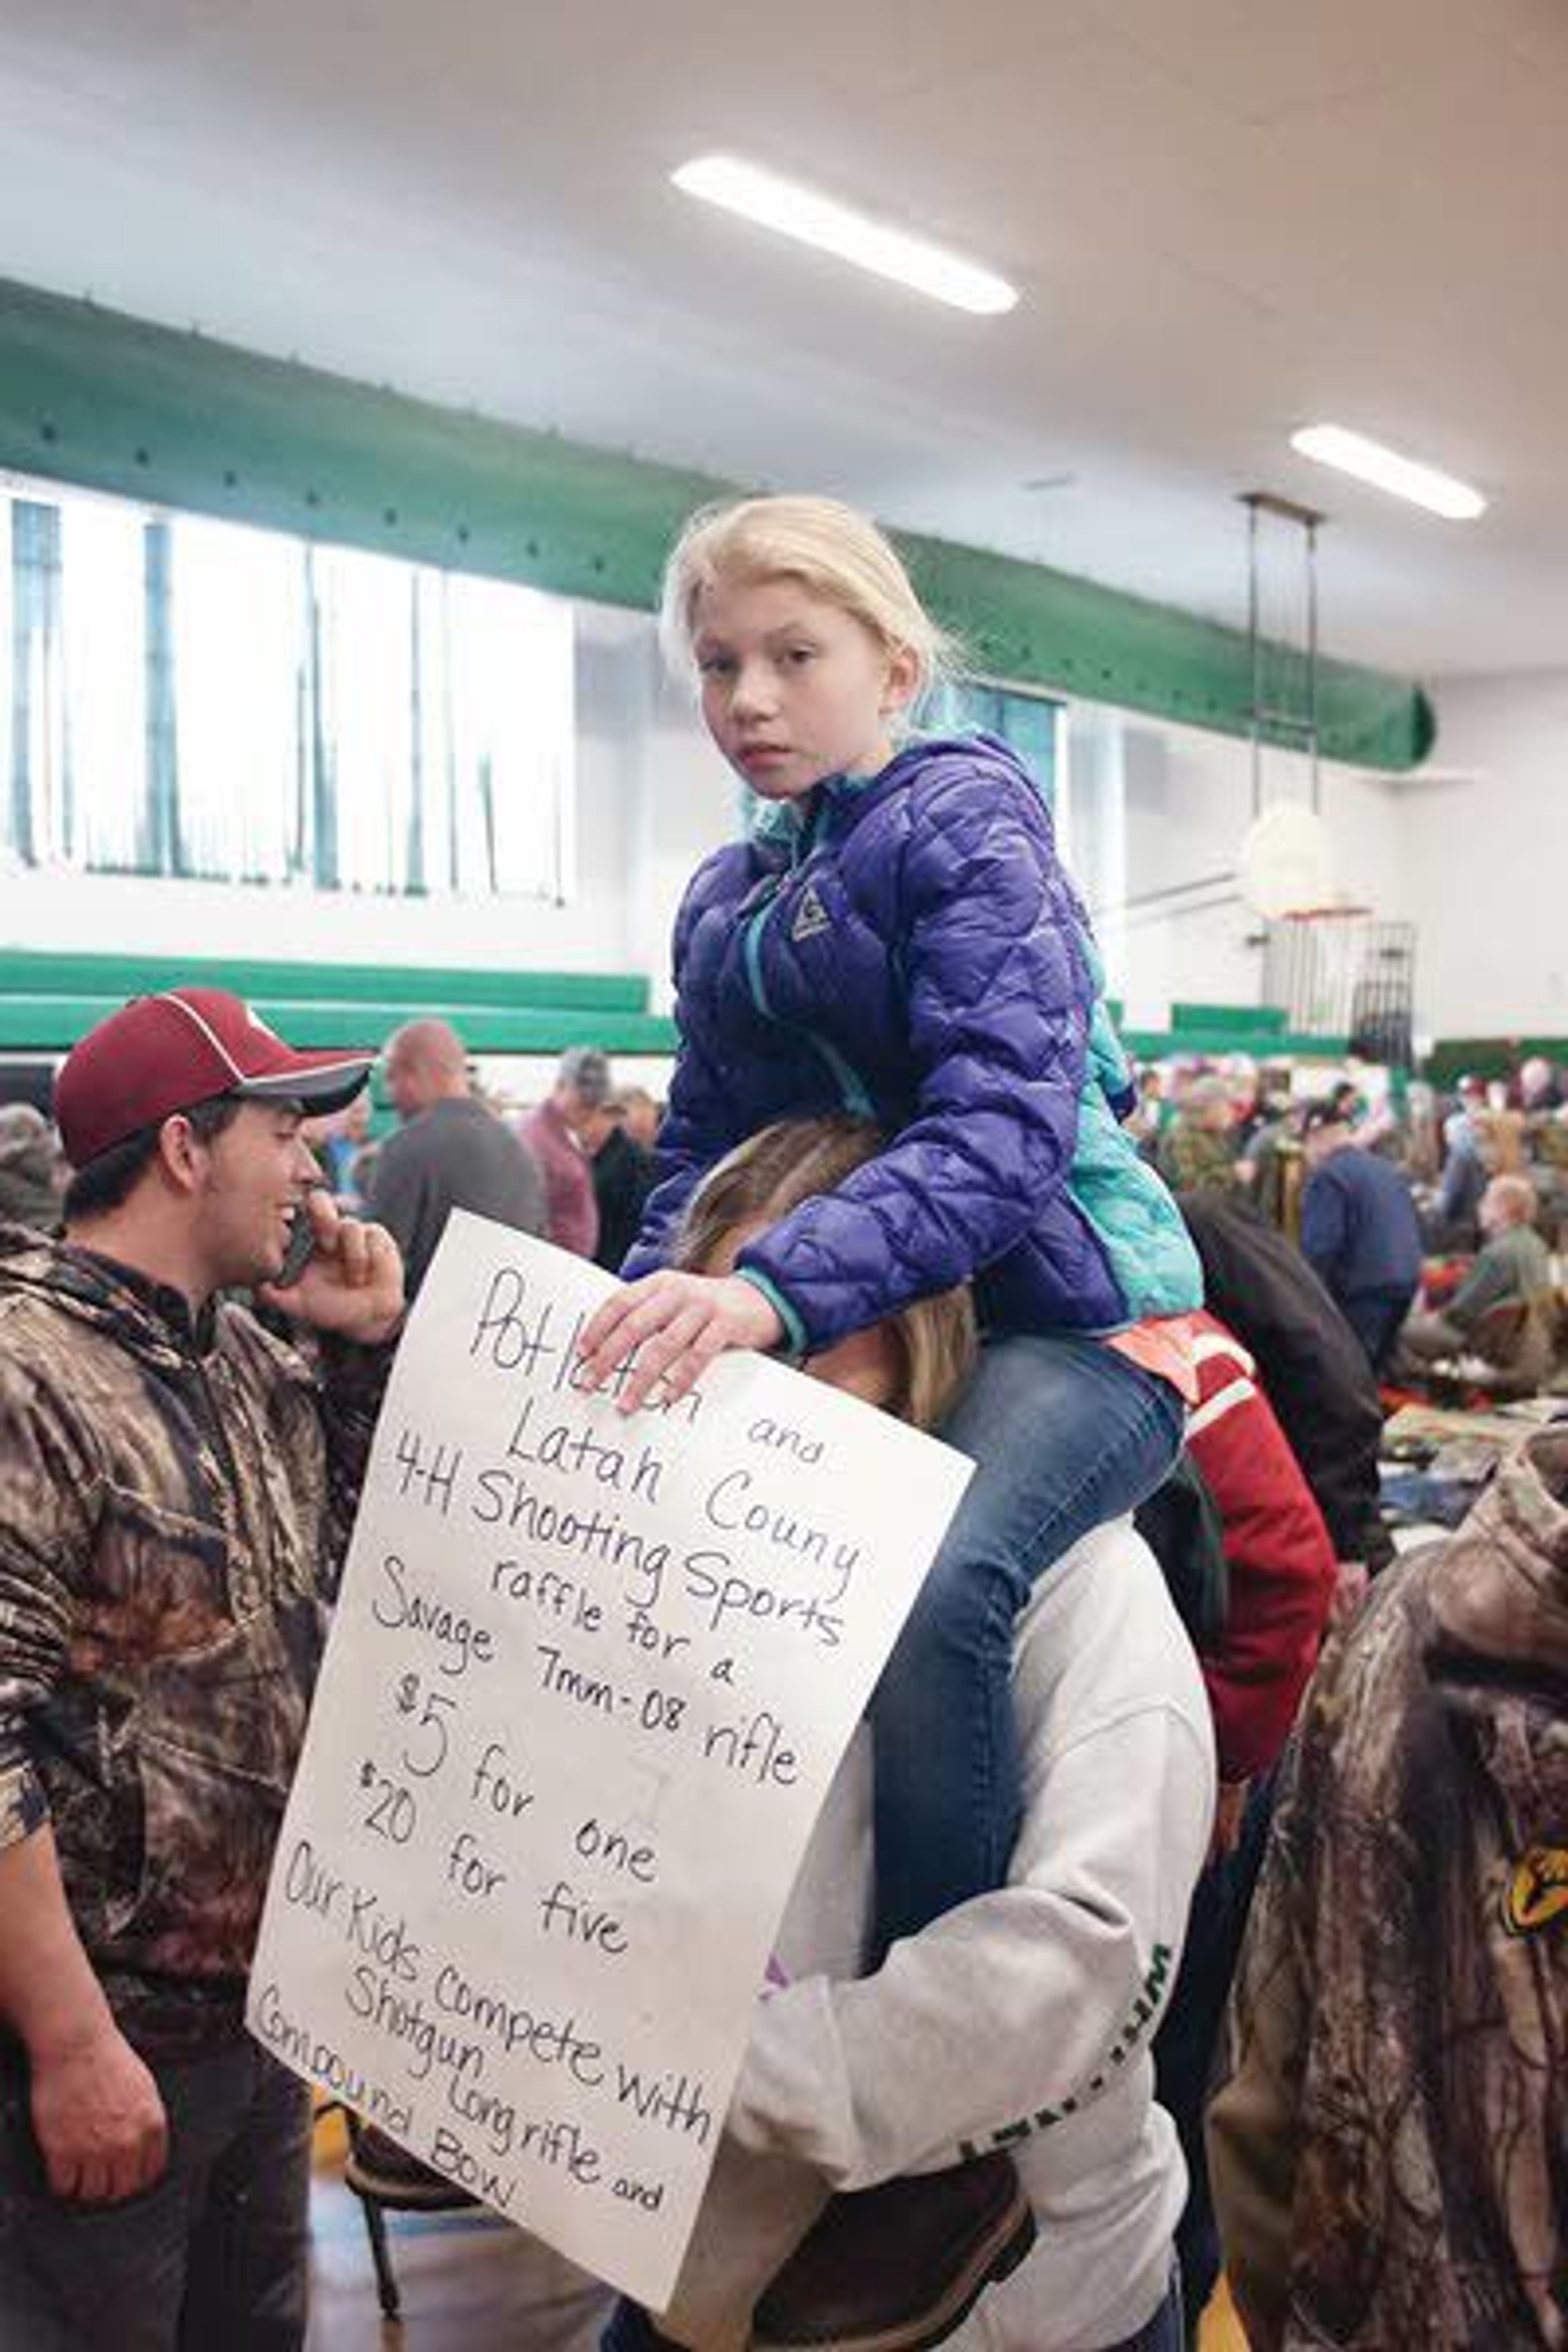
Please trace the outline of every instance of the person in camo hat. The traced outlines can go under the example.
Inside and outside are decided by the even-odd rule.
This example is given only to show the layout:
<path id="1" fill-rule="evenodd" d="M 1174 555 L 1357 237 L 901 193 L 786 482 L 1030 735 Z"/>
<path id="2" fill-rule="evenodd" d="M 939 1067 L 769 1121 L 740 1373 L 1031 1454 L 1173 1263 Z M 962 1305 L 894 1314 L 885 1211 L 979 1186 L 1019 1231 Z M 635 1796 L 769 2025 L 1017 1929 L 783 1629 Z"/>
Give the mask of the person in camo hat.
<path id="1" fill-rule="evenodd" d="M 342 1219 L 300 1134 L 304 1113 L 342 1106 L 365 1083 L 369 1056 L 295 1053 L 236 997 L 196 987 L 140 998 L 100 1024 L 67 1057 L 56 1088 L 58 1128 L 75 1173 L 63 1202 L 64 1239 L 0 1231 L 0 2344 L 37 2352 L 174 2352 L 177 2345 L 295 2352 L 305 2334 L 310 2095 L 245 2032 L 245 1987 L 275 1839 L 302 1738 L 331 1586 L 356 1496 L 403 1296 L 399 1253 L 384 1231 Z M 321 1377 L 221 1294 L 244 1286 L 321 1334 Z M 306 1215 L 316 1244 L 303 1275 L 279 1286 L 295 1221 Z"/>

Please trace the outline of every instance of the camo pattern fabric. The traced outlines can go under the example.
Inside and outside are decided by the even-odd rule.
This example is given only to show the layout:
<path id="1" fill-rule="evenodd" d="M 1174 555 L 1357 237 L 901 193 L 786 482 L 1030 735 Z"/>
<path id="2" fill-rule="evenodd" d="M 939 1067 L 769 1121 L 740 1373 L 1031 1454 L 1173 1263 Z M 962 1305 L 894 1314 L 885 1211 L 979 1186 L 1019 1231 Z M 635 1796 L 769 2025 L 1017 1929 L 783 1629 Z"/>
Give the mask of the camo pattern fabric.
<path id="1" fill-rule="evenodd" d="M 1228 2075 L 1209 2115 L 1210 2152 L 1228 2268 L 1253 2352 L 1337 2346 L 1363 2352 L 1568 2347 L 1568 1430 L 1529 1439 L 1452 1540 L 1388 1571 L 1347 1641 L 1329 1653 L 1315 1680 L 1286 1773 L 1235 2000 Z"/>
<path id="2" fill-rule="evenodd" d="M 194 1324 L 181 1297 L 80 1249 L 5 1228 L 0 1240 L 0 1847 L 51 1821 L 68 1899 L 82 1942 L 126 2034 L 152 2056 L 184 2055 L 236 2031 L 272 1849 L 300 1745 L 324 1632 L 324 1605 L 341 1560 L 373 1426 L 387 1353 L 342 1347 L 324 1358 L 321 1380 L 240 1307 L 221 1303 Z"/>
<path id="3" fill-rule="evenodd" d="M 1237 1191 L 1237 1152 L 1229 1137 L 1215 1133 L 1191 1124 L 1179 1114 L 1159 1140 L 1156 1156 L 1160 1171 L 1173 1192 L 1187 1192 L 1211 1188 L 1224 1192 Z"/>

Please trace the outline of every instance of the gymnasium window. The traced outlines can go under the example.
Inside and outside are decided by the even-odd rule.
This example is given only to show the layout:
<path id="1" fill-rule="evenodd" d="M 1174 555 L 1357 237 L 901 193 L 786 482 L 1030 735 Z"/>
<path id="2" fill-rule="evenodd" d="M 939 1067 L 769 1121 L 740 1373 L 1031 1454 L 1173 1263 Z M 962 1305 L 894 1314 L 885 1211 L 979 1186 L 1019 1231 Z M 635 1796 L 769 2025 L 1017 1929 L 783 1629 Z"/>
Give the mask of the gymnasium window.
<path id="1" fill-rule="evenodd" d="M 967 681 L 941 688 L 928 701 L 921 713 L 921 729 L 931 733 L 983 730 L 1004 739 L 1021 756 L 1040 786 L 1047 802 L 1057 813 L 1058 831 L 1063 821 L 1058 789 L 1058 762 L 1063 706 L 1049 696 L 983 682 Z"/>
<path id="2" fill-rule="evenodd" d="M 8 866 L 408 894 L 521 895 L 563 901 L 573 890 L 574 634 L 571 604 L 528 589 L 195 518 L 153 516 L 122 502 L 27 487 L 0 497 L 0 757 L 10 785 L 0 803 L 0 851 Z"/>

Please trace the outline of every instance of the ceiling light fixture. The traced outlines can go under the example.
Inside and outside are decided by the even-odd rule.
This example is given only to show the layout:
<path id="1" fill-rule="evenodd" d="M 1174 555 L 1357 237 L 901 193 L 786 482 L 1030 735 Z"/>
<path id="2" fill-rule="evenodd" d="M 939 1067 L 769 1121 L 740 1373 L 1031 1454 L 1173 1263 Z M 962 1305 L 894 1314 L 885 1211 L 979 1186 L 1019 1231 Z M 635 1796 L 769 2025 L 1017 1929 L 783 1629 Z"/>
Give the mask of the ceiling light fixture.
<path id="1" fill-rule="evenodd" d="M 1360 434 L 1326 423 L 1304 428 L 1291 435 L 1291 446 L 1300 453 L 1450 520 L 1474 520 L 1485 512 L 1488 500 L 1470 486 L 1436 469 L 1414 461 Z"/>
<path id="2" fill-rule="evenodd" d="M 875 221 L 824 195 L 733 157 L 708 154 L 674 169 L 670 179 L 682 191 L 946 303 L 976 314 L 999 314 L 1014 309 L 1019 299 L 1018 291 L 997 276 L 921 239 Z"/>

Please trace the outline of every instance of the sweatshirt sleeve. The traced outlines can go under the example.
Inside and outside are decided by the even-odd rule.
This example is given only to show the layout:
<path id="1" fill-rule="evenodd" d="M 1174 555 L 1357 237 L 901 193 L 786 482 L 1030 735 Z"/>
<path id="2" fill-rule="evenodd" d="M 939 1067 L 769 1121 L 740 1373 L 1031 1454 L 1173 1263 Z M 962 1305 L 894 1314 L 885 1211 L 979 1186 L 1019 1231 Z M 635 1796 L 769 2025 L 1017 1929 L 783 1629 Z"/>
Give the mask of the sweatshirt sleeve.
<path id="1" fill-rule="evenodd" d="M 5 1463 L 4 1501 L 0 1505 L 0 1848 L 18 1843 L 42 1824 L 48 1804 L 33 1762 L 27 1729 L 29 1716 L 50 1696 L 65 1666 L 79 1579 L 90 1546 L 100 1472 L 83 1432 L 62 1403 L 17 1364 L 5 1346 L 0 1356 L 0 1457 Z"/>
<path id="2" fill-rule="evenodd" d="M 1050 1197 L 1067 1183 L 1073 1159 L 1095 993 L 1088 942 L 1054 854 L 1047 816 L 1026 789 L 961 774 L 916 795 L 901 876 L 899 954 L 906 983 L 911 1052 L 919 1080 L 913 1117 L 885 1149 L 832 1192 L 807 1202 L 750 1244 L 738 1261 L 791 1304 L 811 1348 L 819 1349 L 917 1298 L 957 1286 L 1003 1255 L 1035 1224 Z"/>
<path id="3" fill-rule="evenodd" d="M 1270 1405 L 1255 1382 L 1252 1365 L 1241 1351 L 1212 1340 L 1199 1370 L 1205 1395 L 1188 1427 L 1188 1444 L 1221 1515 L 1230 1602 L 1222 1632 L 1202 1646 L 1202 1664 L 1213 1710 L 1222 1779 L 1247 1779 L 1273 1764 L 1285 1744 L 1318 1654 L 1334 1589 L 1335 1556 L 1326 1526 Z"/>
<path id="4" fill-rule="evenodd" d="M 318 1530 L 317 1580 L 321 1598 L 331 1600 L 337 1591 L 353 1528 L 384 1395 L 399 1344 L 399 1335 L 368 1346 L 325 1330 L 313 1335 L 314 1370 L 297 1348 L 277 1338 L 247 1309 L 230 1302 L 222 1310 L 225 1345 L 247 1364 L 247 1382 L 254 1395 L 267 1399 L 274 1441 L 289 1465 L 297 1497 Z"/>
<path id="5" fill-rule="evenodd" d="M 325 1444 L 327 1483 L 326 1548 L 321 1565 L 323 1591 L 334 1595 L 345 1563 L 384 1396 L 397 1350 L 398 1336 L 369 1347 L 330 1334 L 320 1335 L 321 1377 L 317 1405 Z"/>
<path id="6" fill-rule="evenodd" d="M 894 1948 L 879 1971 L 855 1983 L 812 1977 L 772 1994 L 761 2004 L 730 2121 L 744 2145 L 805 2158 L 840 2189 L 858 2189 L 903 2173 L 947 2167 L 1028 2118 L 1033 2126 L 1087 2106 L 1113 2082 L 1131 2051 L 1145 2045 L 1173 1988 L 1191 1890 L 1202 1864 L 1213 1811 L 1212 1758 L 1203 1726 L 1163 1703 L 1146 1703 L 1089 1731 L 1048 1761 L 1015 1852 L 1010 1885 L 964 1905 Z M 1116 1790 L 1135 1792 L 1132 1801 L 1110 1802 Z"/>

